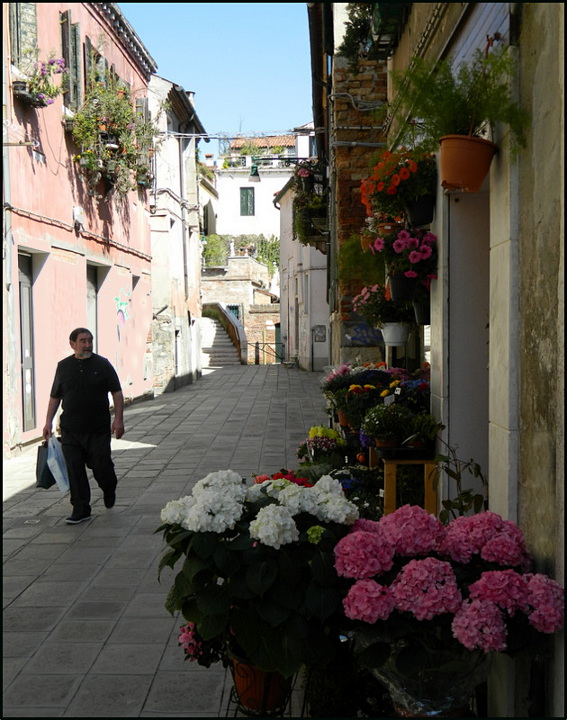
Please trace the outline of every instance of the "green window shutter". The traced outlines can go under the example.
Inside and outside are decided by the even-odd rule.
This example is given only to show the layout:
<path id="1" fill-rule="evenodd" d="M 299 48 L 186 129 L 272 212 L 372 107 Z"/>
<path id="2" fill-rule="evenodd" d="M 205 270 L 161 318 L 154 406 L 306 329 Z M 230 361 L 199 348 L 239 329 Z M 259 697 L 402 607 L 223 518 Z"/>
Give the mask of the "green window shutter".
<path id="1" fill-rule="evenodd" d="M 240 216 L 254 216 L 254 188 L 240 188 Z"/>
<path id="2" fill-rule="evenodd" d="M 71 25 L 71 51 L 70 80 L 69 84 L 73 86 L 72 109 L 78 109 L 82 102 L 83 87 L 82 80 L 82 65 L 81 61 L 82 55 L 82 48 L 79 22 Z"/>
<path id="3" fill-rule="evenodd" d="M 81 82 L 81 64 L 80 60 L 81 56 L 80 32 L 79 23 L 71 24 L 71 10 L 60 13 L 61 36 L 62 44 L 62 55 L 64 59 L 68 70 L 67 77 L 67 89 L 64 95 L 64 102 L 65 106 L 73 110 L 77 110 L 81 102 L 82 87 Z"/>
<path id="4" fill-rule="evenodd" d="M 26 51 L 34 50 L 37 46 L 37 22 L 36 3 L 9 3 L 10 19 L 11 47 L 12 63 L 18 67 L 21 65 L 25 58 Z"/>

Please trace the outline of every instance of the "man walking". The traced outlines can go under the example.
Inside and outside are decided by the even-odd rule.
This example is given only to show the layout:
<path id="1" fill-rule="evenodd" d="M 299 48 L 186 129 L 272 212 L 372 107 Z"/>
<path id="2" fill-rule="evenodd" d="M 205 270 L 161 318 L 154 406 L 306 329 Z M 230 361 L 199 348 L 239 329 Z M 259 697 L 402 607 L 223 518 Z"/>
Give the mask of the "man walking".
<path id="1" fill-rule="evenodd" d="M 111 455 L 111 434 L 114 433 L 117 439 L 124 435 L 123 412 L 124 401 L 119 379 L 115 370 L 107 359 L 92 352 L 93 335 L 87 328 L 77 328 L 70 333 L 69 342 L 74 354 L 58 363 L 49 401 L 43 436 L 44 440 L 52 434 L 52 423 L 61 401 L 63 410 L 60 421 L 63 454 L 66 461 L 69 478 L 70 498 L 73 509 L 71 516 L 66 519 L 66 524 L 76 524 L 89 520 L 91 516 L 91 492 L 85 466 L 91 467 L 95 480 L 103 492 L 105 508 L 111 508 L 115 505 L 117 480 Z M 112 394 L 114 405 L 114 419 L 111 426 L 108 393 Z"/>

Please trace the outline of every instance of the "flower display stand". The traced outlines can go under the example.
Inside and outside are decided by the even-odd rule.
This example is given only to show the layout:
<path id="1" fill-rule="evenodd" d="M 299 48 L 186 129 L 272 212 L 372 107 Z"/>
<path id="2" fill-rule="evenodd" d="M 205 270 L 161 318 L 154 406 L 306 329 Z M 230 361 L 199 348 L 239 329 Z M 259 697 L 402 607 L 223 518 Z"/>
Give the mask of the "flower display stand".
<path id="1" fill-rule="evenodd" d="M 400 465 L 423 465 L 424 469 L 424 506 L 426 511 L 431 514 L 437 515 L 436 464 L 434 460 L 422 459 L 382 459 L 384 466 L 384 516 L 396 510 L 396 481 L 397 467 Z"/>

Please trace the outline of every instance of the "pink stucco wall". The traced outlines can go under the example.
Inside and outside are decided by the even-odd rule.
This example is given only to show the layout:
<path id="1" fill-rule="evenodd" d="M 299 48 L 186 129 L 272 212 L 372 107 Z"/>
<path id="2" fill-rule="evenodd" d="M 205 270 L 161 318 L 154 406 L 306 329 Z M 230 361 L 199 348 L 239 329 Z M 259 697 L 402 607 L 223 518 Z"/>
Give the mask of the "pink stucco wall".
<path id="1" fill-rule="evenodd" d="M 46 108 L 29 108 L 13 97 L 11 83 L 15 76 L 10 57 L 8 4 L 3 4 L 5 75 L 7 79 L 4 162 L 3 166 L 4 198 L 13 209 L 6 215 L 10 241 L 4 259 L 3 310 L 4 431 L 3 444 L 5 453 L 40 436 L 44 424 L 50 388 L 57 362 L 71 352 L 68 342 L 69 333 L 74 327 L 87 325 L 87 265 L 98 266 L 97 327 L 92 329 L 97 338 L 97 350 L 116 366 L 126 398 L 139 397 L 152 392 L 150 333 L 152 314 L 151 281 L 151 245 L 147 193 L 131 192 L 122 203 L 111 195 L 99 200 L 89 196 L 85 182 L 72 158 L 78 151 L 62 122 L 64 111 L 61 96 Z M 102 39 L 101 52 L 120 77 L 130 84 L 134 98 L 147 95 L 147 76 L 113 34 L 112 28 L 90 3 L 37 4 L 37 38 L 41 58 L 47 58 L 52 51 L 61 56 L 59 12 L 71 8 L 73 23 L 79 22 L 82 42 L 87 34 L 96 45 Z M 18 253 L 28 253 L 32 259 L 33 285 L 33 339 L 35 428 L 23 431 Z M 73 226 L 73 209 L 83 208 L 84 222 L 80 232 Z M 22 140 L 36 145 L 11 145 Z"/>

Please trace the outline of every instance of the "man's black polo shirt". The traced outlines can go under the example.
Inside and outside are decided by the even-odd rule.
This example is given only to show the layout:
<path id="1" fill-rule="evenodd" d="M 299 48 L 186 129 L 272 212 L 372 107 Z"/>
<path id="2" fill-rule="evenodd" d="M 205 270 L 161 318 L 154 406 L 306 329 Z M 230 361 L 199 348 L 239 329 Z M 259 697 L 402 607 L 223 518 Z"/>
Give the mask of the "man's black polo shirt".
<path id="1" fill-rule="evenodd" d="M 87 433 L 92 432 L 110 432 L 110 414 L 108 392 L 113 393 L 121 390 L 120 381 L 114 368 L 106 358 L 93 353 L 89 359 L 79 360 L 74 355 L 64 359 L 58 363 L 54 381 L 50 395 L 55 398 L 61 398 L 63 411 L 61 416 L 60 425 L 63 430 Z"/>

